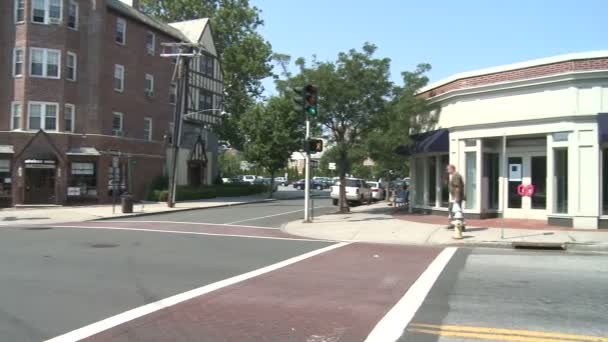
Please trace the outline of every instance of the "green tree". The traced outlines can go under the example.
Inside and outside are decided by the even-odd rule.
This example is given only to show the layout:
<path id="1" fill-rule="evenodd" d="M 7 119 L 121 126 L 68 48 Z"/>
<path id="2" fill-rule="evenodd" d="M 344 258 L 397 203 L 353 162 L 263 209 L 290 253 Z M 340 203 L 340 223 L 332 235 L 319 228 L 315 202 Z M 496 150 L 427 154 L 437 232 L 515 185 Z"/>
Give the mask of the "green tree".
<path id="1" fill-rule="evenodd" d="M 390 58 L 375 58 L 376 46 L 366 42 L 360 52 L 354 49 L 339 54 L 336 61 L 320 62 L 315 60 L 308 67 L 302 57 L 295 62 L 300 68 L 300 74 L 291 78 L 289 83 L 293 86 L 297 85 L 301 86 L 308 83 L 316 85 L 319 89 L 319 113 L 315 121 L 331 133 L 332 139 L 335 143 L 337 170 L 341 180 L 340 193 L 340 211 L 345 213 L 349 210 L 345 195 L 345 176 L 348 170 L 349 159 L 353 149 L 361 145 L 367 135 L 373 128 L 378 116 L 386 110 L 387 100 L 390 96 L 393 86 L 389 80 L 390 66 Z"/>
<path id="2" fill-rule="evenodd" d="M 291 100 L 284 97 L 275 96 L 270 98 L 266 103 L 259 103 L 251 107 L 241 120 L 241 129 L 244 134 L 245 142 L 245 155 L 248 160 L 265 169 L 269 172 L 271 179 L 271 189 L 274 189 L 274 178 L 277 171 L 286 167 L 290 154 L 301 146 L 302 124 L 299 114 L 294 112 Z"/>
<path id="3" fill-rule="evenodd" d="M 235 150 L 230 150 L 219 153 L 218 163 L 220 171 L 223 177 L 233 177 L 242 174 L 241 167 L 241 163 L 244 159 L 241 153 Z"/>
<path id="4" fill-rule="evenodd" d="M 224 74 L 224 89 L 225 93 L 224 110 L 232 115 L 225 119 L 218 132 L 223 140 L 228 140 L 236 148 L 241 149 L 243 141 L 238 129 L 240 118 L 263 92 L 261 80 L 272 75 L 272 67 L 271 63 L 272 51 L 271 45 L 256 31 L 264 23 L 260 15 L 261 11 L 247 0 L 141 0 L 142 10 L 166 22 L 182 21 L 206 17 L 210 18 L 216 47 Z"/>
<path id="5" fill-rule="evenodd" d="M 402 72 L 403 86 L 394 88 L 392 98 L 386 110 L 376 117 L 377 121 L 374 128 L 367 137 L 366 146 L 369 154 L 385 177 L 391 169 L 395 175 L 405 175 L 409 174 L 408 161 L 405 157 L 397 155 L 394 151 L 397 146 L 410 143 L 409 135 L 410 129 L 414 131 L 422 131 L 433 127 L 436 122 L 436 115 L 430 115 L 434 108 L 424 99 L 417 95 L 422 88 L 427 85 L 428 79 L 425 75 L 432 67 L 428 64 L 419 64 L 415 72 Z"/>

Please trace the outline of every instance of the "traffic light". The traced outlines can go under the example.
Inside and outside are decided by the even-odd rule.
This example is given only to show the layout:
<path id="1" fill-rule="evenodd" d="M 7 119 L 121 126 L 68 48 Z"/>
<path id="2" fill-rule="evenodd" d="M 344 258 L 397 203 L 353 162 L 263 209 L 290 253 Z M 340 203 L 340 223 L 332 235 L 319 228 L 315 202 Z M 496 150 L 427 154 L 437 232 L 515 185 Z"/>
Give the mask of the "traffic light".
<path id="1" fill-rule="evenodd" d="M 317 88 L 312 85 L 307 85 L 304 89 L 304 111 L 308 117 L 316 117 L 318 113 L 317 106 Z"/>
<path id="2" fill-rule="evenodd" d="M 310 153 L 318 153 L 323 151 L 323 140 L 319 139 L 309 139 L 307 145 L 307 152 Z"/>
<path id="3" fill-rule="evenodd" d="M 298 87 L 288 88 L 288 92 L 294 103 L 294 110 L 298 112 L 303 112 L 309 117 L 316 117 L 318 113 L 317 104 L 317 96 L 318 92 L 316 87 L 312 85 L 308 85 L 304 87 Z"/>

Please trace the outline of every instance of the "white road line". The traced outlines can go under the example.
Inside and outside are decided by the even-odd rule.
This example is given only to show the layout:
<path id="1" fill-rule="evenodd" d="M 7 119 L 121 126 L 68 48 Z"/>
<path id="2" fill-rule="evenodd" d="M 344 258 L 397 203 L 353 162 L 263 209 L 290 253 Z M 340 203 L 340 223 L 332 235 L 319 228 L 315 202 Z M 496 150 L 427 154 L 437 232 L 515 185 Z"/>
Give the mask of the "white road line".
<path id="1" fill-rule="evenodd" d="M 218 223 L 196 222 L 190 222 L 168 221 L 154 221 L 132 220 L 128 221 L 124 220 L 113 220 L 108 222 L 125 223 L 166 223 L 173 224 L 196 225 L 209 225 L 220 226 L 249 228 L 258 229 L 263 229 L 278 230 L 281 228 L 265 227 L 258 226 L 242 225 L 224 224 Z"/>
<path id="2" fill-rule="evenodd" d="M 395 341 L 399 339 L 421 305 L 439 276 L 456 251 L 456 247 L 448 247 L 441 252 L 415 282 L 400 300 L 396 304 L 376 325 L 364 342 L 388 342 Z"/>
<path id="3" fill-rule="evenodd" d="M 348 245 L 350 243 L 338 243 L 333 245 L 322 248 L 252 271 L 179 294 L 142 306 L 108 318 L 67 333 L 47 340 L 46 342 L 65 342 L 78 341 L 130 321 L 157 311 L 214 291 L 246 280 L 287 266 L 323 253 Z"/>
<path id="4" fill-rule="evenodd" d="M 279 216 L 304 211 L 304 209 L 300 209 L 300 210 L 291 211 L 282 213 L 264 216 L 253 218 L 242 220 L 227 223 L 227 225 L 231 225 L 243 222 L 252 221 L 267 218 Z M 319 207 L 315 207 L 312 209 L 328 208 L 331 206 L 321 206 Z"/>
<path id="5" fill-rule="evenodd" d="M 182 234 L 203 235 L 227 237 L 235 237 L 259 239 L 284 240 L 303 241 L 328 242 L 339 242 L 335 240 L 329 240 L 297 238 L 279 237 L 273 237 L 249 235 L 231 234 L 210 233 L 200 232 L 183 231 L 167 230 L 158 229 L 140 228 L 120 227 L 102 226 L 84 226 L 62 225 L 45 225 L 45 227 L 56 228 L 92 229 L 120 230 L 135 231 L 156 232 L 163 233 Z"/>

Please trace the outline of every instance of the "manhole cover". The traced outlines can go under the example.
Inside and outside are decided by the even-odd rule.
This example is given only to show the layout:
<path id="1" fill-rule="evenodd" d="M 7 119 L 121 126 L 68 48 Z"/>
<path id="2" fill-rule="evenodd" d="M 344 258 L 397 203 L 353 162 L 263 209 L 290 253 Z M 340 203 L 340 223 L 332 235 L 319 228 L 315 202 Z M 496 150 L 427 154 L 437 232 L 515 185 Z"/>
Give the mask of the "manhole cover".
<path id="1" fill-rule="evenodd" d="M 119 246 L 119 244 L 109 243 L 97 243 L 93 244 L 89 244 L 90 247 L 95 248 L 114 248 Z"/>
<path id="2" fill-rule="evenodd" d="M 54 228 L 49 227 L 26 227 L 28 228 L 24 228 L 24 230 L 50 230 Z"/>

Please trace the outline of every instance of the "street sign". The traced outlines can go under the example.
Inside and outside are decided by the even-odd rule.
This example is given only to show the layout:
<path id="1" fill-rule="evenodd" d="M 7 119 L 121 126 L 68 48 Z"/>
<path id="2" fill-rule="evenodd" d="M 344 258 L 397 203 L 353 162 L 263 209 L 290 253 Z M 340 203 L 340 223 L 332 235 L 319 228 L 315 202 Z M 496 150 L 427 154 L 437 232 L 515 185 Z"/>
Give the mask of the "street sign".
<path id="1" fill-rule="evenodd" d="M 119 158 L 117 156 L 113 156 L 112 159 L 112 167 L 114 168 L 118 168 L 119 166 Z"/>
<path id="2" fill-rule="evenodd" d="M 331 170 L 336 170 L 336 163 L 330 162 L 328 165 L 328 169 Z"/>

